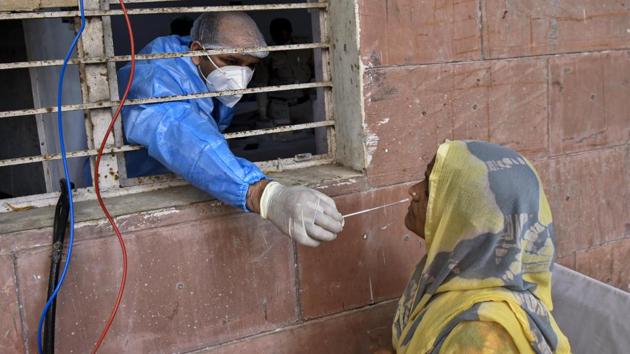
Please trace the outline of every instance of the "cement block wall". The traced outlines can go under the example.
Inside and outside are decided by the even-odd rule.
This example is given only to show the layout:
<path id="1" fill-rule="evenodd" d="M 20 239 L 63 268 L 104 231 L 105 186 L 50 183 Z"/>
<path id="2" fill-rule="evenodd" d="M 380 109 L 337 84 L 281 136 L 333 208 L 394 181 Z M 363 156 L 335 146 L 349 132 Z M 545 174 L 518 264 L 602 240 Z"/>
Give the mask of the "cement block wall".
<path id="1" fill-rule="evenodd" d="M 630 6 L 618 0 L 575 0 L 570 7 L 551 0 L 479 0 L 465 1 L 359 0 L 361 56 L 364 67 L 365 111 L 370 162 L 365 177 L 322 189 L 334 196 L 342 212 L 371 207 L 402 199 L 409 185 L 420 177 L 442 139 L 482 139 L 509 145 L 533 160 L 543 179 L 555 219 L 559 262 L 625 290 L 630 290 L 630 46 Z M 403 228 L 404 204 L 350 218 L 337 241 L 312 250 L 293 244 L 266 221 L 228 208 L 217 208 L 211 203 L 197 203 L 190 206 L 118 217 L 127 241 L 131 267 L 125 300 L 102 352 L 300 353 L 365 353 L 388 343 L 395 300 L 423 252 L 423 243 Z M 58 307 L 58 352 L 85 352 L 93 343 L 110 310 L 118 284 L 120 259 L 117 243 L 105 221 L 78 225 L 75 258 Z M 50 228 L 0 235 L 0 352 L 35 352 L 36 327 L 47 281 Z"/>

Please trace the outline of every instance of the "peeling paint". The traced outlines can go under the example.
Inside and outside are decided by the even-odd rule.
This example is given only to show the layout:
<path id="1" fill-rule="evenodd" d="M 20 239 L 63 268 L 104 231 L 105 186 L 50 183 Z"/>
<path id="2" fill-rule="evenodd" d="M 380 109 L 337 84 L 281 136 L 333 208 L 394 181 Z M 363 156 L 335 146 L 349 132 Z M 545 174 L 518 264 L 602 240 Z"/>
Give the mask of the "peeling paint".
<path id="1" fill-rule="evenodd" d="M 170 208 L 166 209 L 156 211 L 153 211 L 146 213 L 143 217 L 145 220 L 150 218 L 166 216 L 167 215 L 176 214 L 180 212 L 180 210 L 175 208 Z"/>
<path id="2" fill-rule="evenodd" d="M 390 120 L 389 116 L 388 118 L 387 116 L 386 118 L 384 118 L 377 123 L 378 127 L 379 126 L 387 124 Z"/>
<path id="3" fill-rule="evenodd" d="M 349 178 L 351 179 L 341 181 L 341 182 L 333 184 L 332 186 L 334 187 L 338 187 L 346 185 L 351 185 L 357 183 L 356 179 L 352 178 Z"/>
<path id="4" fill-rule="evenodd" d="M 357 180 L 353 178 L 349 178 L 349 179 L 338 182 L 332 183 L 333 184 L 326 183 L 319 185 L 316 186 L 317 189 L 322 189 L 335 188 L 339 187 L 352 185 L 357 183 Z"/>
<path id="5" fill-rule="evenodd" d="M 366 126 L 366 136 L 365 143 L 367 152 L 366 157 L 366 166 L 370 166 L 372 159 L 372 158 L 378 147 L 379 140 L 379 136 L 370 131 L 369 131 Z"/>

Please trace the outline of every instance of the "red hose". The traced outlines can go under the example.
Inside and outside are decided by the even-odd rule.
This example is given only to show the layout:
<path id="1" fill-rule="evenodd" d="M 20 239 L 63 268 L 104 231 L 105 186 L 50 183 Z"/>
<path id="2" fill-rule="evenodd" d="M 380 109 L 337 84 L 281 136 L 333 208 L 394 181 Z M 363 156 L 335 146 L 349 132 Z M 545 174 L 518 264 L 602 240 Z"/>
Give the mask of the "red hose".
<path id="1" fill-rule="evenodd" d="M 93 354 L 97 352 L 102 344 L 114 320 L 120 305 L 124 292 L 127 274 L 127 254 L 125 244 L 121 233 L 115 221 L 109 212 L 101 196 L 99 184 L 99 165 L 108 139 L 120 114 L 132 85 L 135 68 L 135 46 L 133 32 L 130 20 L 123 0 L 119 0 L 127 26 L 131 50 L 131 68 L 128 82 L 115 114 L 113 116 L 108 128 L 102 141 L 96 158 L 94 178 L 95 182 L 95 192 L 100 206 L 112 227 L 118 239 L 122 254 L 122 275 L 117 297 L 109 317 L 92 350 Z"/>

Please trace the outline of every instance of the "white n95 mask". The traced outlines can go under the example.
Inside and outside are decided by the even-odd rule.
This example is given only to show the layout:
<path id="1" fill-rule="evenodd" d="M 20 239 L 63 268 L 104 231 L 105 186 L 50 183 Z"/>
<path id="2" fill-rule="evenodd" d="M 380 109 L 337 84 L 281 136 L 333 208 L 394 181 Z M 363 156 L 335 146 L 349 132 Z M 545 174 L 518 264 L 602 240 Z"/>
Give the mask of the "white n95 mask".
<path id="1" fill-rule="evenodd" d="M 208 55 L 207 56 L 211 63 L 215 66 L 215 70 L 214 70 L 204 78 L 208 88 L 212 92 L 216 92 L 228 90 L 233 90 L 246 89 L 253 76 L 253 70 L 245 66 L 226 66 L 219 68 Z M 231 108 L 235 106 L 238 101 L 242 98 L 242 95 L 232 95 L 228 96 L 221 96 L 215 97 L 220 101 L 227 106 Z"/>

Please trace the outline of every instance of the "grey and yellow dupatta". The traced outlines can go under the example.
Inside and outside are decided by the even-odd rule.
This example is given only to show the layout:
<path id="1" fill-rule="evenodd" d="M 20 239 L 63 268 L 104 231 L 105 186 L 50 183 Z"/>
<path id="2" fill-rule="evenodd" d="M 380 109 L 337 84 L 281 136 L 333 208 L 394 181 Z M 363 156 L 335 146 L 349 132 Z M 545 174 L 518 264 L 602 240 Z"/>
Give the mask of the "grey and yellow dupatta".
<path id="1" fill-rule="evenodd" d="M 529 162 L 513 150 L 489 143 L 472 141 L 449 141 L 439 147 L 433 169 L 429 179 L 429 198 L 425 231 L 427 254 L 418 266 L 399 303 L 393 326 L 393 344 L 398 353 L 440 353 L 445 342 L 452 347 L 475 349 L 481 340 L 486 346 L 495 339 L 498 353 L 506 342 L 489 336 L 497 333 L 491 328 L 499 328 L 511 338 L 513 344 L 520 353 L 569 353 L 571 347 L 551 315 L 551 271 L 554 255 L 554 236 L 551 212 L 539 178 Z M 461 326 L 469 321 L 490 326 Z M 449 336 L 455 329 L 459 331 L 457 336 Z"/>

